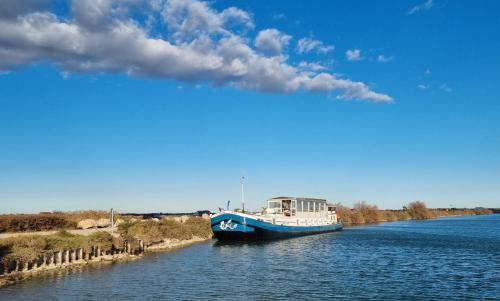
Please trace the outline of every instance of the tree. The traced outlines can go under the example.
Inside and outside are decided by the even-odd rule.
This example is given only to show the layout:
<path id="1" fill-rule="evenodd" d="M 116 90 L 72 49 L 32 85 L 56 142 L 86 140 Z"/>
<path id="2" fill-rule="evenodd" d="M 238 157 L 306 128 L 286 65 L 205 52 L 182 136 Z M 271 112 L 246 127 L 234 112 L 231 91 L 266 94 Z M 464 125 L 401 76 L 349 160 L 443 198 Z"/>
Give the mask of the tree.
<path id="1" fill-rule="evenodd" d="M 416 201 L 408 204 L 407 209 L 408 207 L 408 213 L 412 219 L 421 220 L 425 219 L 429 219 L 433 216 L 432 215 L 429 209 L 427 208 L 425 203 L 421 201 Z"/>

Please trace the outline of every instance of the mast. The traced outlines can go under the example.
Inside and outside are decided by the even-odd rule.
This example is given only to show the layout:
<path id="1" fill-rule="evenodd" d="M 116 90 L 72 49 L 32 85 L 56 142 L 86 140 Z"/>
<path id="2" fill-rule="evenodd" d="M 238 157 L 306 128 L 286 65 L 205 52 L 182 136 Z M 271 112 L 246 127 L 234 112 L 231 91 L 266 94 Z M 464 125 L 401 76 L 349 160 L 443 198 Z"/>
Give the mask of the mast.
<path id="1" fill-rule="evenodd" d="M 110 215 L 111 229 L 111 234 L 113 237 L 114 231 L 114 210 L 115 209 L 111 208 L 110 213 L 111 217 Z"/>
<path id="2" fill-rule="evenodd" d="M 243 175 L 241 178 L 241 193 L 242 209 L 243 214 L 245 211 L 245 206 L 244 189 L 244 181 L 245 177 Z"/>

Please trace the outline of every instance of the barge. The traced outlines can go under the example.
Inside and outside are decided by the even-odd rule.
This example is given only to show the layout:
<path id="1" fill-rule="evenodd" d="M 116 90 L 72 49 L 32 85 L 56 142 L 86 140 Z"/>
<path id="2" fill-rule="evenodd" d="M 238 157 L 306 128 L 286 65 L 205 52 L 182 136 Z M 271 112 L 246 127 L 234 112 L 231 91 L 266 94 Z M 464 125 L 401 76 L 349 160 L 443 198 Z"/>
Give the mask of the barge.
<path id="1" fill-rule="evenodd" d="M 212 216 L 211 219 L 211 226 L 215 237 L 220 240 L 256 240 L 275 239 L 309 235 L 330 232 L 342 230 L 343 226 L 338 219 L 335 206 L 327 203 L 326 199 L 322 199 L 299 197 L 277 197 L 267 200 L 267 206 L 262 212 L 253 214 L 226 210 Z"/>

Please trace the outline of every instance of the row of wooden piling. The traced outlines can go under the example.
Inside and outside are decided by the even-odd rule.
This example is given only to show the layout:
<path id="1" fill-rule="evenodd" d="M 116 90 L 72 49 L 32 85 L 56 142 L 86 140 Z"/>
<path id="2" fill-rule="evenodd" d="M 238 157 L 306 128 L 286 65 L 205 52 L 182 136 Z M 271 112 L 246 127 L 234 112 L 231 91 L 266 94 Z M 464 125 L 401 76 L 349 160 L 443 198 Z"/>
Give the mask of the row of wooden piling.
<path id="1" fill-rule="evenodd" d="M 92 261 L 97 261 L 107 259 L 112 259 L 119 256 L 141 255 L 145 252 L 144 243 L 142 240 L 138 240 L 137 247 L 133 247 L 129 242 L 125 241 L 123 247 L 117 249 L 114 245 L 110 250 L 103 250 L 98 246 L 92 246 L 89 251 L 82 248 L 58 251 L 44 255 L 32 260 L 16 260 L 14 259 L 7 262 L 0 263 L 0 275 L 5 275 L 15 273 L 19 273 L 68 266 L 68 265 L 84 263 Z"/>

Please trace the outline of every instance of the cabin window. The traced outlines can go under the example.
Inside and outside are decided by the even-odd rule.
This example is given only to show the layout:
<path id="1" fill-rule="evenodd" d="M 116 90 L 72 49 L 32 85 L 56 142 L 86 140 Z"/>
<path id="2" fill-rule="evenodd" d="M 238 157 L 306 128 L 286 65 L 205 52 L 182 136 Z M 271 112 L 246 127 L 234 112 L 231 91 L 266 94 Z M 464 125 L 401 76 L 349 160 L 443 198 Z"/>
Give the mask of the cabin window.
<path id="1" fill-rule="evenodd" d="M 281 201 L 270 201 L 269 204 L 269 208 L 272 209 L 276 210 L 278 212 L 282 211 L 281 210 Z"/>

